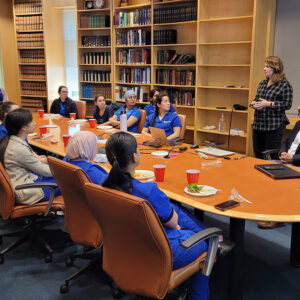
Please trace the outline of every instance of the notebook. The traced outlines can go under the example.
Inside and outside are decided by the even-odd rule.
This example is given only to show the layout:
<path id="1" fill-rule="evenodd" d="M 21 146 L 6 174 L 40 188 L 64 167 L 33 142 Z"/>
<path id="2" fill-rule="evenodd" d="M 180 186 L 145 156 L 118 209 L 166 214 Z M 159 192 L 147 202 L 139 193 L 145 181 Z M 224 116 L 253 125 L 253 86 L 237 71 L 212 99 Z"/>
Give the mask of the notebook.
<path id="1" fill-rule="evenodd" d="M 283 179 L 296 178 L 300 178 L 300 172 L 296 171 L 293 169 L 285 165 L 281 164 L 263 164 L 259 165 L 255 165 L 254 167 L 258 170 L 273 178 L 274 179 Z"/>
<path id="2" fill-rule="evenodd" d="M 200 149 L 198 149 L 195 151 L 200 152 L 209 155 L 219 157 L 229 156 L 235 154 L 235 152 L 223 150 L 221 149 L 210 147 L 204 147 Z"/>

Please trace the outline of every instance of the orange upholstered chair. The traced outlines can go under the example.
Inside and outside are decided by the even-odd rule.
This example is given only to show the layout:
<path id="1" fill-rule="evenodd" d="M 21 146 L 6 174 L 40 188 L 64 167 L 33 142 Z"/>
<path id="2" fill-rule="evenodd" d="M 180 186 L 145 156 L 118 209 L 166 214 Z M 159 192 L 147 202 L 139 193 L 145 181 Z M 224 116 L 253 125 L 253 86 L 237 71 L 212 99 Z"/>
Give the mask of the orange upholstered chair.
<path id="1" fill-rule="evenodd" d="M 86 117 L 86 102 L 84 101 L 74 101 L 76 104 L 78 112 L 78 118 L 81 119 L 87 118 Z"/>
<path id="2" fill-rule="evenodd" d="M 29 238 L 37 238 L 40 242 L 47 252 L 45 259 L 46 262 L 51 262 L 52 258 L 52 253 L 53 251 L 41 235 L 41 231 L 37 225 L 35 217 L 40 214 L 48 215 L 49 211 L 53 211 L 64 210 L 64 201 L 62 196 L 54 197 L 54 191 L 57 186 L 55 183 L 37 183 L 20 185 L 14 188 L 18 190 L 29 188 L 35 188 L 48 187 L 52 192 L 49 201 L 28 205 L 16 205 L 14 189 L 10 180 L 2 164 L 0 162 L 0 214 L 4 220 L 23 218 L 30 219 L 23 228 L 15 232 L 0 234 L 0 242 L 4 236 L 14 236 L 20 234 L 22 236 L 4 249 L 0 251 L 0 263 L 4 263 L 4 254 L 26 241 Z"/>
<path id="3" fill-rule="evenodd" d="M 178 114 L 178 116 L 182 124 L 182 125 L 179 138 L 183 139 L 185 134 L 186 126 L 186 115 Z"/>
<path id="4" fill-rule="evenodd" d="M 179 285 L 193 274 L 201 269 L 205 275 L 209 275 L 212 269 L 217 251 L 218 239 L 221 230 L 214 228 L 210 228 L 202 231 L 191 237 L 182 243 L 185 248 L 189 248 L 199 240 L 209 239 L 209 245 L 207 253 L 204 253 L 194 261 L 185 267 L 172 271 L 172 253 L 168 239 L 161 223 L 153 208 L 147 201 L 129 194 L 99 186 L 91 183 L 86 183 L 86 194 L 89 205 L 95 217 L 100 224 L 103 235 L 103 268 L 113 279 L 120 288 L 126 292 L 150 298 L 163 299 L 168 291 Z"/>
<path id="5" fill-rule="evenodd" d="M 146 111 L 142 109 L 140 109 L 141 115 L 138 125 L 137 132 L 140 133 L 141 133 L 144 126 L 144 125 L 146 118 Z"/>

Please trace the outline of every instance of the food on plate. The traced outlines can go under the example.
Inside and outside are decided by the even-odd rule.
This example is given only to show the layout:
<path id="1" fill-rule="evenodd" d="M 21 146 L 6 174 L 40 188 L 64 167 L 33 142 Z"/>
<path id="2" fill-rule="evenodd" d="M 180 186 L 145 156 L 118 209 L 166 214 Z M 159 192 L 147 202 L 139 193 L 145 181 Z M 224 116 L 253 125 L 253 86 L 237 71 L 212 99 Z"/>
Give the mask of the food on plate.
<path id="1" fill-rule="evenodd" d="M 192 184 L 189 184 L 188 187 L 188 191 L 192 193 L 198 193 L 202 191 L 203 188 L 204 187 L 195 183 Z"/>

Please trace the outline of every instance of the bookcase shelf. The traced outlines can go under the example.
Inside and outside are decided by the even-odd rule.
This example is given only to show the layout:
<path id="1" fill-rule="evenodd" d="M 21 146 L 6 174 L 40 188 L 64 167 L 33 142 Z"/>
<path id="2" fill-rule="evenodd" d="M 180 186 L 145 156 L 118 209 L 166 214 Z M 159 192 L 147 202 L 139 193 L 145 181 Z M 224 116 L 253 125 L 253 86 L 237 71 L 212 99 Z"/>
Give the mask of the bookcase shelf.
<path id="1" fill-rule="evenodd" d="M 17 13 L 13 14 L 17 17 L 18 16 L 35 16 L 42 15 L 42 12 L 39 12 L 35 13 Z"/>
<path id="2" fill-rule="evenodd" d="M 195 85 L 178 85 L 162 84 L 158 84 L 154 83 L 153 85 L 155 86 L 168 87 L 183 88 L 195 88 Z"/>
<path id="3" fill-rule="evenodd" d="M 153 26 L 169 26 L 184 25 L 196 24 L 198 22 L 196 21 L 184 21 L 182 22 L 163 23 L 154 23 Z"/>
<path id="4" fill-rule="evenodd" d="M 143 8 L 151 7 L 151 4 L 150 3 L 147 3 L 143 4 L 129 5 L 121 7 L 117 7 L 113 8 L 117 11 L 126 10 L 134 10 L 138 9 Z"/>
<path id="5" fill-rule="evenodd" d="M 108 8 L 104 8 L 102 9 L 91 9 L 77 10 L 77 13 L 87 13 L 102 12 L 110 12 L 110 9 Z"/>
<path id="6" fill-rule="evenodd" d="M 43 32 L 43 30 L 17 30 L 17 33 L 36 33 Z"/>
<path id="7" fill-rule="evenodd" d="M 153 5 L 156 6 L 161 6 L 173 4 L 182 4 L 182 3 L 184 4 L 192 2 L 195 2 L 192 0 L 168 0 L 170 1 L 160 2 L 154 2 Z"/>
<path id="8" fill-rule="evenodd" d="M 150 24 L 148 25 L 140 25 L 124 26 L 115 26 L 115 30 L 129 29 L 144 28 L 148 28 L 150 29 L 152 25 Z"/>
<path id="9" fill-rule="evenodd" d="M 128 83 L 120 82 L 116 82 L 116 84 L 121 85 L 137 86 L 151 86 L 151 84 L 145 83 Z"/>
<path id="10" fill-rule="evenodd" d="M 179 43 L 177 44 L 153 44 L 153 47 L 176 47 L 191 46 L 196 46 L 196 43 Z"/>
<path id="11" fill-rule="evenodd" d="M 227 108 L 223 109 L 215 108 L 217 107 L 212 107 L 198 106 L 197 109 L 202 110 L 209 110 L 216 111 L 231 112 L 232 109 Z M 235 110 L 234 108 L 233 112 L 236 113 L 248 114 L 248 110 L 243 110 L 245 111 L 239 110 Z"/>
<path id="12" fill-rule="evenodd" d="M 222 132 L 218 130 L 211 130 L 201 129 L 197 129 L 197 131 L 206 133 L 210 133 L 215 134 L 227 136 L 229 135 L 228 131 Z M 247 135 L 245 134 L 243 135 L 230 135 L 238 138 L 247 138 Z"/>
<path id="13" fill-rule="evenodd" d="M 109 27 L 103 27 L 99 28 L 78 28 L 78 31 L 107 31 L 109 30 L 110 32 L 111 28 Z"/>
<path id="14" fill-rule="evenodd" d="M 110 84 L 113 82 L 107 81 L 80 81 L 80 83 L 86 83 L 101 84 Z"/>
<path id="15" fill-rule="evenodd" d="M 110 46 L 88 46 L 90 47 L 79 46 L 78 49 L 88 50 L 91 49 L 109 49 L 112 47 Z"/>
<path id="16" fill-rule="evenodd" d="M 115 46 L 115 48 L 151 48 L 151 45 L 142 45 L 140 46 Z"/>
<path id="17" fill-rule="evenodd" d="M 151 64 L 115 64 L 115 66 L 120 67 L 127 67 L 138 68 L 142 68 L 151 66 Z"/>
<path id="18" fill-rule="evenodd" d="M 199 19 L 199 22 L 215 22 L 232 21 L 242 21 L 249 20 L 249 21 L 253 20 L 253 15 L 248 15 L 250 16 L 244 16 L 232 17 L 216 18 L 203 19 Z"/>

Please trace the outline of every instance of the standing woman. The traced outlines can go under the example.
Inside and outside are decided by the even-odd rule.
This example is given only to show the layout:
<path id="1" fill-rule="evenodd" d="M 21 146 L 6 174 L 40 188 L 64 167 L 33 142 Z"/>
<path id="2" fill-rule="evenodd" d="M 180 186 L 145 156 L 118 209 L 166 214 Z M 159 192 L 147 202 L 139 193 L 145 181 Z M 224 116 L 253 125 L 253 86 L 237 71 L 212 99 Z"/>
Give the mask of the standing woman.
<path id="1" fill-rule="evenodd" d="M 8 102 L 9 101 L 8 96 L 4 88 L 0 88 L 0 103 L 4 102 Z"/>
<path id="2" fill-rule="evenodd" d="M 95 96 L 94 102 L 95 106 L 96 106 L 93 114 L 93 118 L 97 120 L 97 124 L 101 124 L 106 123 L 109 119 L 109 118 L 113 116 L 113 111 L 111 107 L 106 105 L 105 99 L 103 95 L 99 94 Z"/>
<path id="3" fill-rule="evenodd" d="M 59 98 L 54 100 L 51 106 L 50 113 L 57 114 L 59 114 L 65 117 L 69 117 L 70 112 L 71 113 L 76 113 L 76 117 L 78 120 L 78 112 L 77 107 L 75 103 L 72 99 L 68 97 L 68 90 L 66 86 L 60 86 L 58 89 Z"/>
<path id="4" fill-rule="evenodd" d="M 18 185 L 39 182 L 55 182 L 53 178 L 45 157 L 38 159 L 35 156 L 32 149 L 26 141 L 28 135 L 34 132 L 36 123 L 33 119 L 30 111 L 22 109 L 15 109 L 7 114 L 5 120 L 5 124 L 8 134 L 0 141 L 0 161 L 4 166 L 9 177 L 14 187 Z M 22 204 L 33 204 L 40 202 L 48 201 L 50 196 L 50 191 L 45 188 L 34 188 L 15 191 L 16 202 Z M 55 196 L 60 195 L 60 190 L 56 187 Z"/>
<path id="5" fill-rule="evenodd" d="M 286 77 L 283 64 L 280 58 L 276 56 L 270 56 L 265 59 L 264 72 L 266 79 L 260 82 L 255 99 L 251 102 L 250 106 L 255 110 L 253 128 L 253 146 L 256 158 L 263 158 L 262 151 L 269 149 L 280 149 L 282 137 L 286 126 L 289 122 L 284 111 L 291 109 L 293 98 L 293 89 Z"/>

